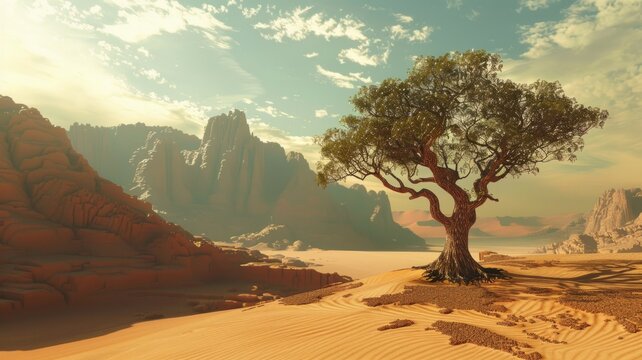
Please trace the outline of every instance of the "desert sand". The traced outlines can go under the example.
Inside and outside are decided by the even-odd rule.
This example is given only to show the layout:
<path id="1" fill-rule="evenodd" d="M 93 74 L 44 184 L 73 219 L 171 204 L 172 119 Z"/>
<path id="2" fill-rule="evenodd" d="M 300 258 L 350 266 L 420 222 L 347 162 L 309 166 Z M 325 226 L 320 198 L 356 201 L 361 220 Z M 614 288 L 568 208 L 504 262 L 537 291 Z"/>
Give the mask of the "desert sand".
<path id="1" fill-rule="evenodd" d="M 50 346 L 29 349 L 23 342 L 27 332 L 2 328 L 0 338 L 0 356 L 4 359 L 345 359 L 509 359 L 517 357 L 508 352 L 470 343 L 452 345 L 447 331 L 454 329 L 460 331 L 451 341 L 457 343 L 473 341 L 482 344 L 488 335 L 505 345 L 516 344 L 523 358 L 566 359 L 639 359 L 642 355 L 642 331 L 630 332 L 642 328 L 642 289 L 642 256 L 638 254 L 593 254 L 589 255 L 546 255 L 523 257 L 497 262 L 492 265 L 503 268 L 512 275 L 512 279 L 470 288 L 444 285 L 428 285 L 420 281 L 421 270 L 403 269 L 367 277 L 346 285 L 287 301 L 276 301 L 257 306 L 219 312 L 146 321 Z M 428 302 L 403 305 L 398 304 L 421 294 L 399 296 L 406 286 L 425 286 Z M 602 296 L 596 307 L 580 311 L 582 296 L 593 296 L 595 290 Z M 73 328 L 80 321 L 100 321 L 100 315 L 88 320 L 78 316 L 54 325 L 61 329 Z M 283 303 L 291 303 L 309 303 L 304 305 L 287 305 Z"/>
<path id="2" fill-rule="evenodd" d="M 336 250 L 323 250 L 315 249 L 304 251 L 282 250 L 270 250 L 260 249 L 261 252 L 269 256 L 281 255 L 286 257 L 299 259 L 312 265 L 310 267 L 320 272 L 336 272 L 342 275 L 350 276 L 354 279 L 360 279 L 385 272 L 427 264 L 435 260 L 441 252 L 441 248 L 428 251 L 358 251 Z M 528 254 L 530 248 L 520 247 L 510 247 L 500 248 L 493 246 L 475 247 L 471 246 L 470 251 L 475 259 L 480 251 L 489 249 L 513 256 L 523 256 Z"/>

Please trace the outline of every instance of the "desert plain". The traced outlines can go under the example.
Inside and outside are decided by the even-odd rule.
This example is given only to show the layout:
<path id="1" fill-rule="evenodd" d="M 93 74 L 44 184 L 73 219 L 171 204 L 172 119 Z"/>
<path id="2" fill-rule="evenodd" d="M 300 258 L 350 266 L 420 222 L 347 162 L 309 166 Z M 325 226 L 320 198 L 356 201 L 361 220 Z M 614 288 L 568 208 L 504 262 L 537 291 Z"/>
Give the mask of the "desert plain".
<path id="1" fill-rule="evenodd" d="M 354 261 L 368 271 L 353 272 L 353 282 L 237 309 L 192 315 L 183 299 L 149 295 L 146 300 L 123 293 L 110 309 L 109 302 L 102 302 L 100 311 L 87 307 L 4 324 L 0 329 L 0 353 L 3 359 L 263 359 L 417 359 L 421 358 L 456 359 L 639 359 L 642 352 L 642 257 L 638 254 L 603 254 L 515 256 L 507 260 L 487 262 L 482 264 L 504 269 L 512 278 L 488 284 L 463 286 L 427 283 L 421 280 L 422 270 L 405 267 L 390 271 L 390 266 L 400 265 L 400 258 L 415 264 L 421 259 L 418 253 L 391 253 L 389 265 L 385 260 L 386 253 L 372 253 L 375 261 L 367 262 L 368 252 L 349 257 L 340 252 L 309 251 L 305 256 L 326 262 L 325 271 L 351 269 L 347 261 Z M 145 311 L 157 313 L 164 318 L 140 318 Z M 42 338 L 38 335 L 54 327 L 56 335 Z M 429 262 L 431 253 L 424 253 L 424 261 Z"/>

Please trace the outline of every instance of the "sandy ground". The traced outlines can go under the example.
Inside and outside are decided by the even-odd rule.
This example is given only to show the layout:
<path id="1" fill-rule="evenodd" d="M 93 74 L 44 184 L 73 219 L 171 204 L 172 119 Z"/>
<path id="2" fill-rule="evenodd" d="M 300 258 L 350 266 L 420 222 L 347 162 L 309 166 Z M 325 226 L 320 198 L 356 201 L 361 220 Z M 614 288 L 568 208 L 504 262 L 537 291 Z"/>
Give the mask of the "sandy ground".
<path id="1" fill-rule="evenodd" d="M 425 331 L 437 321 L 458 322 L 474 325 L 530 346 L 525 352 L 538 352 L 545 359 L 642 359 L 642 331 L 635 333 L 627 332 L 614 316 L 582 311 L 563 305 L 557 301 L 562 291 L 600 289 L 642 291 L 642 254 L 619 254 L 615 255 L 582 255 L 574 256 L 546 255 L 496 263 L 513 275 L 512 279 L 483 286 L 488 290 L 510 297 L 511 301 L 501 302 L 509 310 L 498 317 L 473 310 L 461 310 L 454 304 L 452 313 L 439 313 L 440 307 L 430 304 L 367 306 L 363 299 L 402 292 L 405 285 L 417 285 L 422 271 L 406 269 L 386 272 L 361 279 L 362 285 L 355 288 L 346 287 L 315 302 L 305 305 L 285 305 L 277 301 L 256 307 L 143 322 L 59 344 L 22 351 L 16 338 L 21 335 L 4 328 L 0 332 L 0 345 L 2 350 L 19 350 L 0 352 L 0 358 L 9 359 L 260 359 L 516 359 L 512 354 L 474 344 L 450 345 L 450 337 L 435 330 Z M 554 319 L 557 315 L 571 317 L 590 326 L 580 330 L 540 319 Z M 71 318 L 47 329 L 53 331 L 78 326 L 84 318 Z M 411 320 L 413 325 L 382 331 L 377 329 L 398 319 Z M 498 325 L 511 314 L 528 320 L 513 326 Z M 529 293 L 528 287 L 546 288 L 554 291 L 548 295 Z M 529 337 L 526 333 L 536 334 L 539 338 Z"/>
<path id="2" fill-rule="evenodd" d="M 335 272 L 352 277 L 354 279 L 359 279 L 394 270 L 428 264 L 438 257 L 442 250 L 421 252 L 409 251 L 405 252 L 401 251 L 355 251 L 321 250 L 314 249 L 306 251 L 274 250 L 261 250 L 261 252 L 269 256 L 273 256 L 278 254 L 288 257 L 297 258 L 307 263 L 313 264 L 312 268 L 322 272 Z M 505 254 L 516 256 L 528 255 L 524 248 L 514 247 L 501 252 Z M 471 248 L 471 254 L 477 259 L 478 253 L 482 248 Z"/>

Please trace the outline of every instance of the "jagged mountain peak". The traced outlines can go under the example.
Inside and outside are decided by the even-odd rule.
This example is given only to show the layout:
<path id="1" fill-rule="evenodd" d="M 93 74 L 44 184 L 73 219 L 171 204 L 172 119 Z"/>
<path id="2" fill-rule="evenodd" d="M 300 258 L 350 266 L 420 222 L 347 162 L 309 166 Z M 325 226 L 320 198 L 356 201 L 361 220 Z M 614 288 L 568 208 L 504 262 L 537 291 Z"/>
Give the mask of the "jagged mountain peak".
<path id="1" fill-rule="evenodd" d="M 588 217 L 586 227 L 584 232 L 588 234 L 597 234 L 607 232 L 623 226 L 637 217 L 642 211 L 642 196 L 640 195 L 642 191 L 639 187 L 629 189 L 610 189 L 606 191 L 600 196 Z"/>
<path id="2" fill-rule="evenodd" d="M 149 134 L 146 146 L 139 148 L 131 159 L 135 168 L 134 181 L 128 180 L 132 194 L 151 202 L 158 211 L 195 233 L 204 233 L 212 239 L 227 240 L 236 235 L 255 232 L 274 222 L 288 226 L 295 237 L 319 248 L 350 249 L 421 248 L 425 243 L 418 237 L 392 221 L 389 201 L 386 194 L 368 191 L 363 187 L 352 189 L 336 184 L 324 190 L 317 186 L 315 176 L 303 155 L 295 152 L 286 153 L 282 146 L 273 142 L 264 142 L 251 134 L 245 113 L 235 110 L 209 118 L 199 146 L 195 149 L 187 149 L 171 142 L 172 135 L 168 134 L 167 143 L 161 142 L 162 134 Z M 87 144 L 86 138 L 79 143 Z"/>
<path id="3" fill-rule="evenodd" d="M 242 144 L 247 141 L 252 137 L 245 113 L 241 110 L 235 109 L 235 110 L 212 117 L 208 120 L 202 139 L 202 144 L 212 141 L 219 143 L 225 148 L 230 149 L 236 144 Z"/>

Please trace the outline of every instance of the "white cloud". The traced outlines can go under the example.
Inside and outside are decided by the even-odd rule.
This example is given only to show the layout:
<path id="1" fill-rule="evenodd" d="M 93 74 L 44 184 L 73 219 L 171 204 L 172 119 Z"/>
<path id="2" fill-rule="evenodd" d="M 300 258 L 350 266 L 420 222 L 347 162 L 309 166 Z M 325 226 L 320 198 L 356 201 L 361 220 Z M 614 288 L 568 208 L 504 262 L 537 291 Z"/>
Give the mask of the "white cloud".
<path id="1" fill-rule="evenodd" d="M 346 88 L 350 89 L 355 88 L 355 83 L 359 82 L 367 84 L 371 83 L 372 81 L 370 77 L 365 77 L 360 73 L 350 73 L 347 75 L 325 69 L 321 66 L 317 64 L 317 72 L 322 75 L 328 79 L 337 86 L 342 88 Z"/>
<path id="2" fill-rule="evenodd" d="M 428 26 L 424 26 L 419 29 L 409 30 L 405 28 L 401 25 L 397 24 L 392 26 L 388 29 L 390 33 L 393 40 L 402 39 L 407 40 L 411 42 L 423 42 L 427 41 L 429 37 L 433 30 L 433 28 Z"/>
<path id="3" fill-rule="evenodd" d="M 153 69 L 140 69 L 139 74 L 150 80 L 154 81 L 159 84 L 164 84 L 167 82 L 165 78 L 161 76 L 160 72 L 159 72 L 155 69 L 151 68 Z"/>
<path id="4" fill-rule="evenodd" d="M 93 15 L 102 16 L 102 10 L 101 6 L 97 5 L 93 5 L 86 11 L 90 14 Z"/>
<path id="5" fill-rule="evenodd" d="M 628 26 L 640 26 L 640 14 L 642 10 L 642 1 L 638 0 L 617 2 L 602 0 L 580 0 L 569 7 L 563 20 L 558 22 L 539 22 L 529 27 L 522 27 L 522 42 L 529 45 L 530 49 L 523 56 L 534 58 L 544 55 L 547 51 L 558 47 L 570 49 L 577 49 L 585 46 L 594 39 L 597 34 L 612 31 Z"/>
<path id="6" fill-rule="evenodd" d="M 214 5 L 208 4 L 203 4 L 202 3 L 201 8 L 206 11 L 215 14 L 221 14 L 228 13 L 228 5 L 219 5 L 218 7 Z"/>
<path id="7" fill-rule="evenodd" d="M 459 10 L 462 6 L 463 4 L 463 0 L 446 0 L 448 10 L 449 9 L 455 9 Z"/>
<path id="8" fill-rule="evenodd" d="M 394 16 L 397 20 L 403 23 L 409 23 L 413 21 L 413 18 L 410 16 L 398 13 L 395 13 Z"/>
<path id="9" fill-rule="evenodd" d="M 137 52 L 141 53 L 143 55 L 148 58 L 149 57 L 151 56 L 149 51 L 145 48 L 143 47 L 139 47 L 137 50 Z"/>
<path id="10" fill-rule="evenodd" d="M 328 114 L 327 110 L 323 109 L 318 109 L 314 111 L 316 119 L 317 118 L 322 118 L 328 116 Z"/>
<path id="11" fill-rule="evenodd" d="M 269 104 L 266 106 L 258 106 L 256 107 L 256 111 L 264 113 L 269 115 L 272 117 L 279 117 L 281 116 L 289 118 L 294 118 L 294 116 L 280 110 L 273 106 L 271 102 L 265 102 Z"/>
<path id="12" fill-rule="evenodd" d="M 313 58 L 318 56 L 320 54 L 316 52 L 312 52 L 304 54 L 305 57 L 308 58 Z"/>
<path id="13" fill-rule="evenodd" d="M 58 22 L 70 28 L 85 31 L 92 31 L 96 28 L 87 22 L 91 18 L 102 16 L 101 7 L 93 6 L 85 10 L 82 10 L 67 0 L 37 0 L 32 3 L 27 14 L 33 19 L 42 20 L 46 17 L 51 16 L 55 17 Z"/>
<path id="14" fill-rule="evenodd" d="M 478 17 L 480 13 L 477 11 L 473 9 L 472 9 L 470 13 L 466 15 L 466 18 L 471 21 L 472 21 Z"/>
<path id="15" fill-rule="evenodd" d="M 505 61 L 504 76 L 519 82 L 532 82 L 538 79 L 560 81 L 567 95 L 575 98 L 582 104 L 600 107 L 609 111 L 610 115 L 603 130 L 594 130 L 585 137 L 586 146 L 574 164 L 551 163 L 545 167 L 539 177 L 537 187 L 554 188 L 554 194 L 571 189 L 574 196 L 596 196 L 607 188 L 637 186 L 642 175 L 642 143 L 635 134 L 642 134 L 642 122 L 639 117 L 642 112 L 642 49 L 639 45 L 642 41 L 639 18 L 642 11 L 642 1 L 626 1 L 616 2 L 597 0 L 579 0 L 564 13 L 564 18 L 557 22 L 536 23 L 522 29 L 523 40 L 529 47 L 520 59 Z M 586 172 L 580 172 L 581 169 L 591 169 L 591 182 L 586 182 Z M 578 183 L 586 184 L 580 188 L 576 187 Z"/>
<path id="16" fill-rule="evenodd" d="M 212 7 L 186 7 L 176 1 L 164 0 L 139 0 L 135 1 L 123 0 L 107 0 L 118 8 L 118 19 L 116 23 L 106 25 L 101 28 L 102 32 L 113 35 L 128 43 L 137 43 L 150 37 L 166 33 L 177 33 L 191 29 L 196 30 L 209 40 L 214 46 L 226 49 L 230 47 L 230 37 L 222 33 L 232 29 L 212 15 L 219 11 Z"/>
<path id="17" fill-rule="evenodd" d="M 547 8 L 554 0 L 520 0 L 520 6 L 517 10 L 517 12 L 521 12 L 522 9 L 525 8 L 531 11 L 535 11 L 541 9 Z"/>
<path id="18" fill-rule="evenodd" d="M 14 100 L 37 108 L 56 125 L 66 127 L 75 122 L 112 126 L 121 123 L 134 123 L 142 120 L 151 125 L 162 125 L 171 126 L 193 134 L 200 134 L 204 122 L 212 108 L 227 107 L 248 95 L 225 95 L 208 100 L 208 106 L 183 98 L 174 98 L 140 91 L 131 85 L 120 71 L 114 72 L 114 65 L 120 64 L 133 71 L 129 76 L 138 73 L 140 67 L 125 56 L 135 56 L 136 48 L 126 44 L 119 46 L 104 40 L 96 41 L 96 36 L 90 36 L 56 18 L 35 16 L 29 5 L 19 1 L 3 2 L 2 48 L 12 49 L 0 55 L 0 68 L 5 70 L 0 77 L 0 94 L 11 96 Z"/>
<path id="19" fill-rule="evenodd" d="M 362 75 L 362 73 L 349 73 L 350 76 L 357 80 L 367 84 L 372 83 L 372 81 L 370 77 L 367 77 L 367 78 Z"/>
<path id="20" fill-rule="evenodd" d="M 341 63 L 345 63 L 346 60 L 348 60 L 363 66 L 376 66 L 382 63 L 387 63 L 388 58 L 390 53 L 390 49 L 386 48 L 383 53 L 370 55 L 369 52 L 369 44 L 370 43 L 366 42 L 355 48 L 344 49 L 339 52 L 338 58 Z"/>
<path id="21" fill-rule="evenodd" d="M 302 153 L 313 170 L 317 162 L 320 160 L 320 155 L 319 146 L 314 143 L 314 137 L 310 136 L 293 136 L 282 130 L 274 127 L 262 121 L 258 118 L 248 118 L 248 123 L 251 130 L 255 136 L 259 137 L 263 141 L 279 143 L 287 151 L 292 151 Z"/>
<path id="22" fill-rule="evenodd" d="M 241 6 L 240 9 L 242 14 L 245 18 L 249 19 L 257 15 L 260 11 L 262 7 L 262 5 L 260 4 L 253 8 L 251 7 L 245 7 Z"/>
<path id="23" fill-rule="evenodd" d="M 364 41 L 368 38 L 361 32 L 365 25 L 364 23 L 349 16 L 346 16 L 338 19 L 328 18 L 321 12 L 309 14 L 311 7 L 297 7 L 292 12 L 287 12 L 283 15 L 267 23 L 258 23 L 253 26 L 257 29 L 264 30 L 260 33 L 264 38 L 280 42 L 284 39 L 289 39 L 297 41 L 303 40 L 310 35 L 320 36 L 328 40 L 332 38 L 340 38 L 344 37 L 356 41 Z"/>

